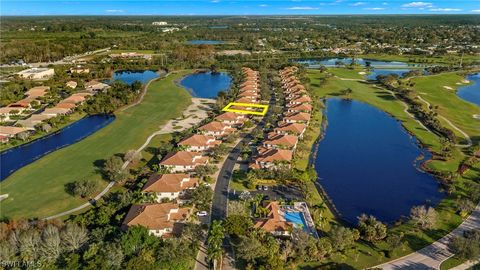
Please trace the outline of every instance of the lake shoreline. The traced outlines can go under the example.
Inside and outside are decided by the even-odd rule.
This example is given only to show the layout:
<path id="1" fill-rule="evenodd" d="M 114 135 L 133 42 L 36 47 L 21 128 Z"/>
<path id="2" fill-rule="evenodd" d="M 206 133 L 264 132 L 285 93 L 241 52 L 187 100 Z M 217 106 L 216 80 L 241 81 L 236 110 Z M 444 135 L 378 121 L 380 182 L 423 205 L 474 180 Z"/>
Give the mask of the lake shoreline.
<path id="1" fill-rule="evenodd" d="M 434 157 L 434 153 L 432 153 L 431 149 L 427 147 L 406 128 L 400 120 L 396 119 L 393 115 L 367 103 L 356 100 L 355 101 L 369 106 L 380 112 L 385 114 L 396 122 L 400 128 L 408 137 L 409 143 L 419 151 L 418 156 L 412 160 L 410 164 L 419 172 L 430 176 L 435 180 L 435 184 L 440 185 L 440 181 L 439 180 L 432 171 L 427 169 L 426 166 Z M 318 138 L 311 149 L 309 160 L 309 164 L 315 168 L 319 177 L 316 182 L 317 190 L 327 203 L 330 210 L 339 221 L 354 225 L 354 222 L 344 217 L 343 213 L 337 209 L 336 203 L 330 195 L 325 186 L 320 180 L 321 176 L 316 165 L 317 155 L 319 151 L 320 144 L 325 140 L 327 127 L 329 119 L 326 113 L 327 111 L 327 106 L 325 106 L 324 113 L 325 117 L 321 125 L 322 130 Z M 393 226 L 397 221 L 404 219 L 404 215 L 400 215 L 400 216 L 386 223 Z M 433 205 L 437 205 L 445 198 L 442 198 Z M 332 99 L 330 97 L 324 100 Z M 338 100 L 347 100 L 342 98 Z M 442 192 L 442 197 L 445 195 Z"/>

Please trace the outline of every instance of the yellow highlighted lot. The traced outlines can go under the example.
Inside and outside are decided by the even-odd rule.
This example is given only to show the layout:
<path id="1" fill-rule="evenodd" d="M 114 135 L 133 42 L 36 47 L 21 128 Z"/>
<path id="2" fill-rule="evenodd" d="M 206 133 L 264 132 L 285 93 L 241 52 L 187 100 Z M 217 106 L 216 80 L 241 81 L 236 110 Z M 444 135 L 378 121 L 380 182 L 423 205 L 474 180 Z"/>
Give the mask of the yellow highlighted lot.
<path id="1" fill-rule="evenodd" d="M 268 105 L 249 103 L 240 103 L 232 102 L 225 106 L 221 111 L 238 113 L 245 114 L 258 115 L 263 116 L 265 115 L 267 111 L 269 106 Z M 232 108 L 233 106 L 238 107 L 244 107 L 248 108 L 261 109 L 259 110 L 253 111 L 245 109 L 246 110 L 238 109 L 234 109 Z"/>

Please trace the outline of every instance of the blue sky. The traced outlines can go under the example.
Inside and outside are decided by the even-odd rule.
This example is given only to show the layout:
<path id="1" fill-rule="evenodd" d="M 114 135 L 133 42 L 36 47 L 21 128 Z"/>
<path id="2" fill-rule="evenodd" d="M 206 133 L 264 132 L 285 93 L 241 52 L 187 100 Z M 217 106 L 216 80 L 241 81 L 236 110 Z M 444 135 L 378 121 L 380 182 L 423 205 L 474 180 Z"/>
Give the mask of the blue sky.
<path id="1" fill-rule="evenodd" d="M 222 0 L 142 0 L 138 1 L 132 0 L 78 0 L 74 1 L 68 0 L 0 0 L 0 15 L 274 15 L 283 14 L 287 15 L 296 14 L 300 15 L 325 14 L 476 14 L 480 14 L 480 0 L 439 0 L 435 1 L 380 0 L 298 0 L 280 1 L 268 0 L 263 1 L 253 0 L 234 1 Z"/>

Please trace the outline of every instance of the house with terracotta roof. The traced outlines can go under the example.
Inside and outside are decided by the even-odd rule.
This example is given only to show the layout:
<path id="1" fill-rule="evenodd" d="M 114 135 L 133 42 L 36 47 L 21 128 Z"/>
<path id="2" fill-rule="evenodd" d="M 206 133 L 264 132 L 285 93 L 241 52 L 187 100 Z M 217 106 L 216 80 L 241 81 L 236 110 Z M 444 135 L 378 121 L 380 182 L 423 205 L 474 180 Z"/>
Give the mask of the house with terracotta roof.
<path id="1" fill-rule="evenodd" d="M 21 133 L 28 132 L 28 130 L 27 129 L 22 127 L 8 126 L 0 126 L 0 135 L 3 136 L 10 138 L 13 138 L 17 136 Z"/>
<path id="2" fill-rule="evenodd" d="M 290 163 L 292 160 L 293 155 L 293 151 L 289 150 L 281 149 L 271 149 L 260 147 L 258 150 L 258 155 L 254 158 L 254 162 L 248 166 L 253 169 L 264 169 L 277 168 L 283 166 L 290 167 Z"/>
<path id="3" fill-rule="evenodd" d="M 30 120 L 31 119 L 34 121 L 44 121 L 52 118 L 55 116 L 49 115 L 38 114 L 34 114 L 30 116 Z"/>
<path id="4" fill-rule="evenodd" d="M 284 123 L 274 129 L 274 132 L 278 133 L 278 134 L 295 135 L 299 137 L 300 138 L 302 138 L 307 126 L 306 124 L 298 123 Z"/>
<path id="5" fill-rule="evenodd" d="M 195 189 L 198 185 L 198 178 L 192 178 L 187 174 L 153 174 L 149 179 L 142 189 L 142 192 L 147 193 L 154 194 L 157 202 L 161 202 L 163 198 L 164 199 L 174 200 L 179 198 L 183 196 L 188 190 Z"/>
<path id="6" fill-rule="evenodd" d="M 269 212 L 266 218 L 259 219 L 255 222 L 254 227 L 262 229 L 276 236 L 290 236 L 292 231 L 293 231 L 294 225 L 293 223 L 286 221 L 283 214 L 277 201 L 271 201 L 266 207 L 269 211 Z"/>
<path id="7" fill-rule="evenodd" d="M 73 103 L 63 102 L 63 101 L 59 103 L 54 107 L 57 108 L 72 109 L 72 110 L 78 106 L 74 103 Z"/>
<path id="8" fill-rule="evenodd" d="M 292 106 L 287 108 L 287 111 L 290 112 L 303 112 L 310 113 L 312 110 L 312 105 L 311 105 L 307 103 L 301 103 L 303 104 L 298 104 L 292 105 Z"/>
<path id="9" fill-rule="evenodd" d="M 10 107 L 6 106 L 8 107 L 1 107 L 0 110 L 0 122 L 6 121 L 10 121 L 12 119 L 9 117 L 21 114 L 25 109 L 23 108 Z"/>
<path id="10" fill-rule="evenodd" d="M 40 103 L 34 99 L 36 98 L 32 98 L 28 97 L 10 104 L 7 107 L 15 108 L 30 109 L 32 108 L 32 103 L 38 103 L 36 104 Z"/>
<path id="11" fill-rule="evenodd" d="M 40 97 L 44 97 L 46 94 L 50 89 L 50 87 L 46 86 L 37 86 L 32 88 L 30 88 L 26 93 L 25 91 L 25 95 L 31 98 L 35 99 Z"/>
<path id="12" fill-rule="evenodd" d="M 63 103 L 71 103 L 76 104 L 83 103 L 85 101 L 85 97 L 82 95 L 80 95 L 74 94 L 70 96 L 61 101 Z"/>
<path id="13" fill-rule="evenodd" d="M 185 150 L 190 151 L 198 152 L 199 151 L 205 151 L 215 147 L 216 146 L 220 145 L 222 143 L 220 140 L 216 140 L 214 136 L 205 135 L 201 134 L 194 134 L 179 142 L 178 145 L 186 147 L 185 148 Z"/>
<path id="14" fill-rule="evenodd" d="M 236 100 L 235 101 L 235 102 L 240 103 L 258 103 L 258 100 L 257 99 L 253 99 L 245 97 L 242 97 Z"/>
<path id="15" fill-rule="evenodd" d="M 294 135 L 289 135 L 279 134 L 274 132 L 270 132 L 272 133 L 269 133 L 267 139 L 263 141 L 263 145 L 265 148 L 276 149 L 289 149 L 293 150 L 296 148 L 298 141 L 298 137 Z"/>
<path id="16" fill-rule="evenodd" d="M 215 117 L 215 120 L 223 123 L 227 125 L 233 126 L 238 125 L 243 125 L 243 124 L 247 119 L 247 117 L 243 114 L 236 113 L 232 112 L 225 112 Z"/>
<path id="17" fill-rule="evenodd" d="M 93 80 L 86 83 L 85 84 L 85 89 L 90 92 L 99 92 L 109 88 L 111 87 L 107 84 L 99 82 L 95 80 Z"/>
<path id="18" fill-rule="evenodd" d="M 237 96 L 238 97 L 244 97 L 256 100 L 260 98 L 260 94 L 255 91 L 242 91 L 244 92 L 240 92 Z"/>
<path id="19" fill-rule="evenodd" d="M 309 113 L 299 112 L 289 112 L 285 114 L 285 115 L 282 122 L 287 123 L 303 123 L 308 124 L 310 120 L 311 117 Z"/>
<path id="20" fill-rule="evenodd" d="M 311 98 L 308 96 L 304 95 L 304 96 L 299 97 L 295 99 L 289 101 L 289 104 L 295 105 L 304 103 L 308 103 L 312 102 Z"/>
<path id="21" fill-rule="evenodd" d="M 211 122 L 206 124 L 198 128 L 199 131 L 204 134 L 213 136 L 217 138 L 219 138 L 227 136 L 234 132 L 236 129 L 231 127 L 231 126 L 220 122 L 214 121 Z"/>
<path id="22" fill-rule="evenodd" d="M 71 111 L 71 109 L 61 108 L 54 107 L 52 108 L 47 108 L 40 114 L 44 115 L 48 115 L 56 117 L 56 116 L 61 115 L 66 115 L 70 113 Z"/>
<path id="23" fill-rule="evenodd" d="M 147 228 L 150 234 L 159 237 L 167 237 L 181 230 L 182 224 L 188 220 L 190 216 L 190 209 L 186 208 L 182 208 L 178 205 L 174 203 L 161 203 L 159 204 L 136 204 L 132 205 L 123 222 L 121 227 L 124 231 L 133 226 L 141 226 Z"/>
<path id="24" fill-rule="evenodd" d="M 183 151 L 180 151 L 167 154 L 164 159 L 160 162 L 160 166 L 163 168 L 169 169 L 171 173 L 182 172 L 193 171 L 197 166 L 204 165 L 208 165 L 208 157 L 203 156 L 197 152 Z"/>

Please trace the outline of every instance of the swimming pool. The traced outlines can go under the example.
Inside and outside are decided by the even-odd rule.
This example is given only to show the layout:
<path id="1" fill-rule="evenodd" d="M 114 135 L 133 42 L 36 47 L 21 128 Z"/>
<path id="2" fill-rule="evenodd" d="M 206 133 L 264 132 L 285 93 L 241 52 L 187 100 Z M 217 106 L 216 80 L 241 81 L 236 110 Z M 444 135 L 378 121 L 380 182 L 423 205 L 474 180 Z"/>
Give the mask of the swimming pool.
<path id="1" fill-rule="evenodd" d="M 304 231 L 308 231 L 308 228 L 306 222 L 302 213 L 297 211 L 286 211 L 284 217 L 286 221 L 291 222 L 294 224 L 295 228 L 297 228 L 301 227 Z"/>

